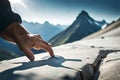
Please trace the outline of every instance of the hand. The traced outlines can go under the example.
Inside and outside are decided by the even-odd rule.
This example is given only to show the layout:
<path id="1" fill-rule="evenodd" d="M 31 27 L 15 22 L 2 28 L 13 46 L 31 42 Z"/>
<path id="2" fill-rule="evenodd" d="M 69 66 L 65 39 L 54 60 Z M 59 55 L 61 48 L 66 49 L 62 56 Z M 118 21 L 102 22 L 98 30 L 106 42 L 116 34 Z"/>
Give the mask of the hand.
<path id="1" fill-rule="evenodd" d="M 31 52 L 31 48 L 33 48 L 37 50 L 42 49 L 46 50 L 47 51 L 48 51 L 51 56 L 54 56 L 53 50 L 52 50 L 51 46 L 40 37 L 40 35 L 35 34 L 31 34 L 27 31 L 18 23 L 14 23 L 12 24 L 6 28 L 2 33 L 1 31 L 1 37 L 2 37 L 7 40 L 10 41 L 15 42 L 24 53 L 32 62 L 34 60 L 34 56 L 32 50 Z"/>
<path id="2" fill-rule="evenodd" d="M 47 51 L 48 51 L 51 56 L 55 56 L 54 55 L 53 51 L 48 43 L 42 40 L 42 39 L 39 35 L 31 34 L 26 34 L 28 35 L 23 36 L 18 40 L 16 42 L 19 47 L 25 54 L 30 60 L 34 60 L 33 52 L 29 49 L 33 48 L 37 50 L 42 49 L 43 49 Z"/>

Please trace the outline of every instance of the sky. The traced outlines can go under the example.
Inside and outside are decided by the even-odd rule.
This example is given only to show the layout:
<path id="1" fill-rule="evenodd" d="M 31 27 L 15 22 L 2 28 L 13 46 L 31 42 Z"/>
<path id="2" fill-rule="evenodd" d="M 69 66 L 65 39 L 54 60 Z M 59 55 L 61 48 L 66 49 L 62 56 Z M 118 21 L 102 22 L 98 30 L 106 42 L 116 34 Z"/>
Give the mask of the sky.
<path id="1" fill-rule="evenodd" d="M 90 16 L 96 20 L 101 21 L 104 19 L 105 20 L 109 23 L 113 21 L 114 20 L 118 20 L 116 19 L 120 18 L 120 0 L 9 0 L 11 3 L 12 8 L 14 12 L 19 13 L 22 18 L 22 19 L 27 21 L 30 22 L 34 22 L 45 23 L 43 22 L 48 21 L 53 24 L 69 25 L 73 23 L 73 22 L 82 10 L 84 10 L 88 12 Z"/>

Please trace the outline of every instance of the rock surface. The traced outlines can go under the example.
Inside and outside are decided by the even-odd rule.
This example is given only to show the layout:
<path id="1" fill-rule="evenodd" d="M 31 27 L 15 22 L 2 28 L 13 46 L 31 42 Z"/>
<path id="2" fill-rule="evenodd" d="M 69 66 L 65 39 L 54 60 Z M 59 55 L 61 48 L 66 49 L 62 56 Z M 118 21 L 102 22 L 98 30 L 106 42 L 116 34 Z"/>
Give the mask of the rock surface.
<path id="1" fill-rule="evenodd" d="M 100 57 L 99 53 L 99 49 L 95 48 L 93 49 L 89 47 L 84 46 L 80 47 L 82 46 L 79 44 L 76 45 L 76 43 L 72 43 L 70 44 L 69 44 L 57 47 L 54 48 L 55 54 L 58 55 L 58 56 L 51 58 L 48 56 L 48 53 L 40 54 L 35 55 L 36 59 L 34 62 L 30 62 L 25 58 L 27 57 L 22 57 L 7 61 L 0 64 L 0 80 L 10 80 L 15 79 L 13 80 L 18 80 L 22 78 L 25 78 L 23 79 L 28 80 L 28 78 L 31 78 L 31 80 L 78 80 L 88 80 L 92 78 L 94 71 L 94 67 L 98 64 L 96 64 L 98 61 L 98 57 Z M 34 79 L 35 78 L 37 79 Z"/>
<path id="2" fill-rule="evenodd" d="M 120 52 L 116 52 L 109 54 L 104 60 L 100 68 L 100 75 L 98 80 L 120 80 Z"/>
<path id="3" fill-rule="evenodd" d="M 36 54 L 35 56 L 36 60 L 32 62 L 29 62 L 29 61 L 25 56 L 10 60 L 1 62 L 0 65 L 0 80 L 91 80 L 89 79 L 98 80 L 120 80 L 120 38 L 119 33 L 120 35 L 120 24 L 119 26 L 117 21 L 117 27 L 119 27 L 115 29 L 98 36 L 98 34 L 97 33 L 93 40 L 93 38 L 88 40 L 88 39 L 67 44 L 61 46 L 55 47 L 53 49 L 56 55 L 56 57 L 52 57 L 48 56 L 48 53 Z M 102 64 L 100 65 L 99 66 L 101 60 L 103 60 Z M 100 70 L 99 68 L 100 66 Z M 99 79 L 98 77 L 99 75 Z"/>

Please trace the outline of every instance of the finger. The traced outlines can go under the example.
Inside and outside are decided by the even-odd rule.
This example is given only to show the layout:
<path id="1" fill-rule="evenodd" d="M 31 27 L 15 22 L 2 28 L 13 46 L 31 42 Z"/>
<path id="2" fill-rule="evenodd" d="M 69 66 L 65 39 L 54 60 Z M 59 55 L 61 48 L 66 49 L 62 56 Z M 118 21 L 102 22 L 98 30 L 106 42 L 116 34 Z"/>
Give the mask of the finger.
<path id="1" fill-rule="evenodd" d="M 47 42 L 43 41 L 41 41 L 40 45 L 42 49 L 43 49 L 49 52 L 50 56 L 53 57 L 54 55 L 54 53 L 52 49 Z"/>
<path id="2" fill-rule="evenodd" d="M 41 39 L 42 40 L 41 36 L 38 34 L 28 34 L 29 37 L 36 37 Z"/>
<path id="3" fill-rule="evenodd" d="M 41 36 L 40 35 L 36 35 L 42 40 L 43 40 Z"/>
<path id="4" fill-rule="evenodd" d="M 55 56 L 53 50 L 49 47 L 47 46 L 46 45 L 43 49 L 47 51 L 48 53 L 49 51 L 50 56 L 53 57 Z"/>
<path id="5" fill-rule="evenodd" d="M 28 57 L 30 61 L 34 61 L 35 58 L 33 53 L 28 47 L 24 47 L 22 50 L 27 57 Z"/>
<path id="6" fill-rule="evenodd" d="M 33 36 L 39 38 L 41 40 L 43 40 L 42 37 L 38 34 L 33 34 Z"/>

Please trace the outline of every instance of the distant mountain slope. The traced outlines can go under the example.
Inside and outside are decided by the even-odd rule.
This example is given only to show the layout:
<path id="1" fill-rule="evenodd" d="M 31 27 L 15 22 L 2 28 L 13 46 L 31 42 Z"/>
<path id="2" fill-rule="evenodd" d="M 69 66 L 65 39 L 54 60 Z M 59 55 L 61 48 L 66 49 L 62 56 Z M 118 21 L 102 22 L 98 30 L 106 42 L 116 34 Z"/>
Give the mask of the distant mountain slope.
<path id="1" fill-rule="evenodd" d="M 94 38 L 97 36 L 99 36 L 106 33 L 106 32 L 110 32 L 110 31 L 115 29 L 119 27 L 120 27 L 120 19 L 118 19 L 118 20 L 113 22 L 106 27 L 106 28 L 99 31 L 94 34 L 93 34 L 82 39 L 82 40 L 86 40 Z M 120 34 L 115 34 L 115 36 L 118 35 Z M 113 33 L 110 34 L 113 35 Z M 118 32 L 119 32 L 119 31 L 118 30 Z"/>
<path id="2" fill-rule="evenodd" d="M 3 56 L 7 54 L 10 53 L 11 57 L 14 54 L 18 56 L 23 56 L 24 54 L 19 48 L 16 44 L 11 43 L 1 38 L 0 38 L 0 54 L 1 54 L 0 57 L 3 55 Z M 34 50 L 34 49 L 31 49 L 33 51 L 34 54 L 40 53 L 43 52 L 43 50 Z M 2 52 L 1 52 L 1 49 L 4 49 L 5 52 L 5 54 L 3 54 L 3 50 L 2 50 Z M 2 54 L 1 53 L 2 53 Z M 12 54 L 11 54 L 12 53 Z"/>
<path id="3" fill-rule="evenodd" d="M 16 44 L 13 44 L 4 40 L 1 38 L 0 39 L 0 48 L 7 50 L 11 52 L 16 53 L 16 55 L 21 56 L 23 55 L 22 51 L 20 50 Z"/>
<path id="4" fill-rule="evenodd" d="M 16 54 L 10 51 L 0 47 L 0 61 L 5 60 L 6 60 L 18 57 Z"/>
<path id="5" fill-rule="evenodd" d="M 70 26 L 65 30 L 54 37 L 49 41 L 54 46 L 62 44 L 71 42 L 82 39 L 84 37 L 97 31 L 101 29 L 103 25 L 104 26 L 106 23 L 106 21 L 105 20 L 101 21 L 97 21 L 91 18 L 87 12 L 86 11 L 82 11 L 76 19 L 71 26 Z"/>
<path id="6" fill-rule="evenodd" d="M 36 23 L 24 21 L 23 20 L 22 24 L 26 29 L 32 33 L 36 34 L 40 34 L 44 40 L 48 41 L 49 40 L 54 36 L 64 30 L 63 27 L 65 26 L 57 25 L 50 24 L 50 23 L 46 21 L 44 24 Z"/>

